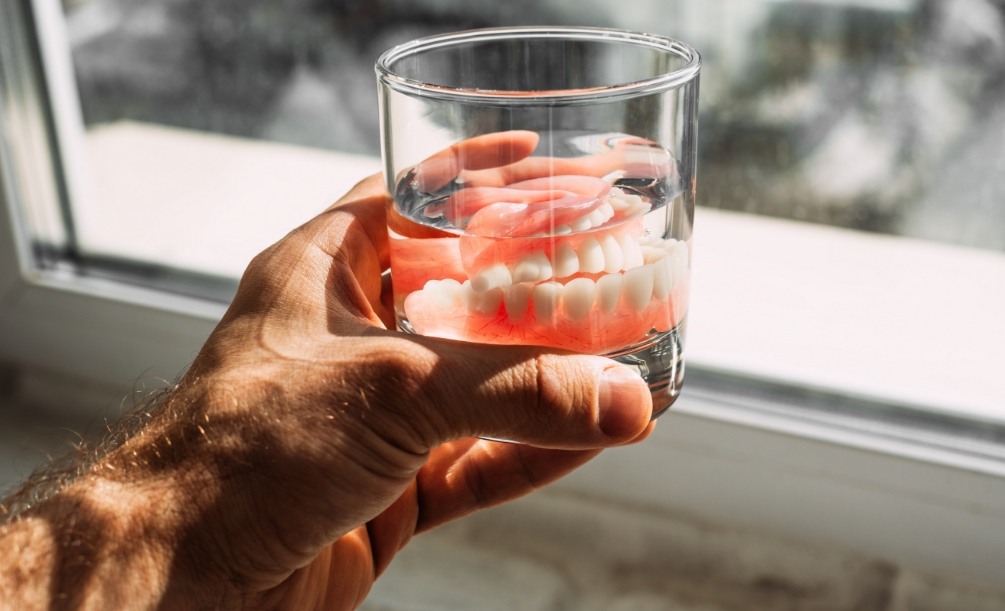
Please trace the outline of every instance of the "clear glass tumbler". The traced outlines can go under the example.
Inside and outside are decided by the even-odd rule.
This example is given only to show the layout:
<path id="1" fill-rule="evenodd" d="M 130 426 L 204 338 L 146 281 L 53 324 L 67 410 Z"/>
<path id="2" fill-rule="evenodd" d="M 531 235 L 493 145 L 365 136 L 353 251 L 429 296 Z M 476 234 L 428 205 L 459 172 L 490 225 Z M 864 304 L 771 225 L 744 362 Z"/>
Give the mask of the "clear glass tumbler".
<path id="1" fill-rule="evenodd" d="M 523 27 L 476 30 L 421 39 L 387 50 L 377 61 L 384 170 L 393 205 L 388 214 L 392 281 L 399 330 L 478 343 L 537 345 L 608 356 L 636 368 L 651 388 L 657 416 L 676 400 L 683 380 L 683 350 L 690 281 L 690 253 L 695 195 L 697 116 L 700 56 L 687 44 L 655 35 L 593 28 Z"/>

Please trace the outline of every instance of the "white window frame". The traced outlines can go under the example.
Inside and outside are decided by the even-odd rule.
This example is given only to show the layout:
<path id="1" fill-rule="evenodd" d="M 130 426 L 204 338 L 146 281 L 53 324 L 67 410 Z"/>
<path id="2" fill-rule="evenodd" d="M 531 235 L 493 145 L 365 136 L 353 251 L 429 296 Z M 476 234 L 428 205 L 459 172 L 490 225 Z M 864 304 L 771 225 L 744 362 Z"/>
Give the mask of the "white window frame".
<path id="1" fill-rule="evenodd" d="M 25 4 L 12 0 L 4 0 L 0 5 L 5 70 L 2 105 L 4 128 L 0 142 L 0 229 L 4 233 L 0 245 L 0 338 L 0 358 L 100 385 L 129 389 L 139 375 L 170 380 L 188 364 L 224 310 L 221 304 L 75 274 L 72 269 L 37 269 L 19 206 L 14 204 L 22 198 L 43 198 L 48 209 L 58 209 L 58 188 L 54 165 L 62 153 L 62 167 L 73 167 L 73 159 L 64 152 L 79 147 L 80 119 L 67 56 L 49 38 L 61 36 L 61 14 L 57 3 L 44 0 L 33 3 L 38 32 L 48 52 L 36 58 L 22 25 L 30 22 Z M 52 124 L 46 118 L 50 112 L 55 124 L 64 128 L 60 151 L 51 146 Z M 145 363 L 143 371 L 136 371 L 136 363 Z M 52 100 L 47 114 L 46 99 Z M 40 73 L 38 61 L 46 68 Z"/>
<path id="2" fill-rule="evenodd" d="M 575 493 L 697 518 L 728 527 L 747 529 L 875 557 L 941 575 L 997 586 L 1005 569 L 1005 459 L 1001 437 L 962 443 L 930 418 L 876 420 L 874 413 L 898 408 L 852 397 L 806 392 L 801 388 L 716 373 L 711 365 L 692 367 L 682 400 L 659 424 L 656 436 L 642 444 L 610 453 L 558 485 Z M 55 162 L 67 163 L 66 150 L 52 148 L 43 100 L 50 99 L 52 116 L 59 115 L 72 93 L 50 81 L 68 75 L 67 58 L 53 51 L 40 58 L 44 71 L 32 59 L 29 42 L 18 28 L 27 16 L 18 0 L 0 0 L 0 45 L 4 46 L 0 143 L 0 359 L 20 369 L 47 372 L 129 393 L 139 377 L 171 379 L 186 367 L 225 309 L 221 304 L 102 279 L 81 277 L 69 269 L 37 269 L 17 203 L 28 197 L 57 197 Z M 34 0 L 40 35 L 53 35 L 59 11 L 55 1 Z"/>

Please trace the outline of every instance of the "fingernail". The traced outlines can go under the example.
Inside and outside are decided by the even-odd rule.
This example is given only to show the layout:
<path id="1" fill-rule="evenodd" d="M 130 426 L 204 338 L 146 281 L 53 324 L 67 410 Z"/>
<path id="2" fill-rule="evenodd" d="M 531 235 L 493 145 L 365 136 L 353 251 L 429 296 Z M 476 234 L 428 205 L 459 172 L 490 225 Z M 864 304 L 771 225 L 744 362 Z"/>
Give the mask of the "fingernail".
<path id="1" fill-rule="evenodd" d="M 640 376 L 627 368 L 617 366 L 605 369 L 601 375 L 599 387 L 599 426 L 604 433 L 611 437 L 623 437 L 638 430 L 644 420 L 648 419 L 649 407 L 651 400 L 648 388 Z"/>

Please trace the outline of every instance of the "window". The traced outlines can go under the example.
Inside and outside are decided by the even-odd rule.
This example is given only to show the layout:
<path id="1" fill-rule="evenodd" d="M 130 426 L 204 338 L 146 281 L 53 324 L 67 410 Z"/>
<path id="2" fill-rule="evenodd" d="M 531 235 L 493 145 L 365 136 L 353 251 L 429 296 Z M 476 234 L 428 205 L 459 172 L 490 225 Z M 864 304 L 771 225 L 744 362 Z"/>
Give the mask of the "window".
<path id="1" fill-rule="evenodd" d="M 617 494 L 782 531 L 796 523 L 810 537 L 812 522 L 777 505 L 833 510 L 848 489 L 850 498 L 886 499 L 875 488 L 918 504 L 918 495 L 933 494 L 952 517 L 927 551 L 904 543 L 895 554 L 937 566 L 952 529 L 983 510 L 985 532 L 1005 533 L 1001 498 L 1005 434 L 1005 376 L 1001 376 L 1005 290 L 1005 8 L 989 0 L 690 0 L 637 2 L 629 12 L 613 1 L 412 2 L 72 0 L 0 1 L 0 90 L 2 97 L 0 248 L 0 358 L 128 389 L 141 376 L 170 378 L 189 361 L 229 298 L 249 257 L 336 198 L 358 179 L 379 169 L 373 60 L 382 49 L 417 36 L 479 26 L 533 23 L 595 25 L 654 31 L 687 40 L 703 53 L 701 136 L 693 298 L 685 395 L 662 436 L 637 454 L 598 467 L 620 483 Z M 735 491 L 685 478 L 676 480 L 688 499 L 665 498 L 635 475 L 642 454 L 656 464 L 697 465 L 703 476 L 738 485 Z M 879 545 L 885 520 L 897 521 L 889 507 L 866 529 L 861 508 L 840 513 L 822 536 L 840 538 L 840 528 L 857 529 L 852 545 Z M 781 489 L 741 516 L 746 481 L 760 482 L 775 472 L 826 492 L 812 497 Z M 974 530 L 972 572 L 980 577 L 1005 544 L 1000 533 L 981 539 Z M 597 492 L 590 480 L 569 484 Z M 926 476 L 947 486 L 934 493 Z"/>

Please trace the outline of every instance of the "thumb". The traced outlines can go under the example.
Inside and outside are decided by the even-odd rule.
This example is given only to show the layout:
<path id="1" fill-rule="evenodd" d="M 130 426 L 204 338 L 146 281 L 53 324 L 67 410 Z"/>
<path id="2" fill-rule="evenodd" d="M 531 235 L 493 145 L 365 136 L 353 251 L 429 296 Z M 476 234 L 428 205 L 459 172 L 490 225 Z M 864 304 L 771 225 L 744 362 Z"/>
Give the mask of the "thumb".
<path id="1" fill-rule="evenodd" d="M 650 390 L 637 371 L 604 357 L 563 353 L 536 347 L 477 345 L 413 336 L 408 338 L 435 353 L 435 358 L 412 360 L 412 364 L 425 361 L 418 391 L 409 401 L 412 416 L 422 421 L 423 429 L 435 438 L 426 440 L 428 448 L 453 439 L 476 436 L 508 440 L 545 448 L 582 449 L 614 446 L 633 440 L 647 429 L 653 413 Z"/>

